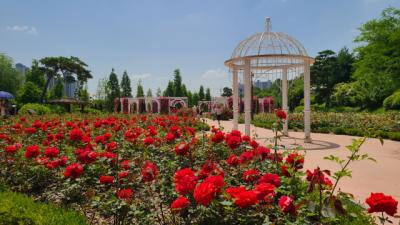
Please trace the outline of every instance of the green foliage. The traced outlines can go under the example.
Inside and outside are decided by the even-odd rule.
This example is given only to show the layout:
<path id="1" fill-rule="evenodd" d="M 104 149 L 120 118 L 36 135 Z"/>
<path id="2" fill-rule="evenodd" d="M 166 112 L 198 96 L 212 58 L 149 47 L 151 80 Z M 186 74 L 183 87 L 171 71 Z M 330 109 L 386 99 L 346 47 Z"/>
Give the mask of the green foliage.
<path id="1" fill-rule="evenodd" d="M 340 113 L 336 112 L 312 112 L 311 121 L 311 132 L 343 134 L 357 136 L 363 136 L 378 137 L 395 140 L 400 140 L 400 123 L 397 122 L 400 120 L 400 112 L 388 112 L 381 114 L 345 112 Z M 275 119 L 275 114 L 261 113 L 263 114 L 256 114 L 252 123 L 256 126 L 271 129 Z M 304 130 L 304 125 L 303 112 L 297 113 L 290 113 L 289 128 L 295 130 Z M 295 109 L 302 109 L 302 105 Z M 335 110 L 340 111 L 339 107 Z M 243 120 L 242 116 L 239 120 Z"/>
<path id="2" fill-rule="evenodd" d="M 0 53 L 0 90 L 9 92 L 15 95 L 17 94 L 17 91 L 22 81 L 22 75 L 17 71 L 13 68 L 13 63 L 12 59 L 3 54 Z"/>
<path id="3" fill-rule="evenodd" d="M 208 88 L 206 89 L 205 100 L 207 101 L 211 101 L 211 97 L 210 88 Z"/>
<path id="4" fill-rule="evenodd" d="M 383 104 L 386 109 L 400 109 L 400 89 L 396 91 L 391 95 L 384 100 Z"/>
<path id="5" fill-rule="evenodd" d="M 223 90 L 223 92 L 221 96 L 224 97 L 229 97 L 233 95 L 232 93 L 232 89 L 228 87 L 224 87 Z"/>
<path id="6" fill-rule="evenodd" d="M 400 10 L 392 7 L 383 10 L 381 18 L 369 21 L 361 26 L 360 31 L 360 35 L 354 40 L 362 45 L 355 50 L 358 55 L 358 59 L 355 63 L 355 71 L 353 76 L 359 83 L 359 89 L 364 95 L 364 99 L 362 99 L 363 107 L 367 107 L 372 108 L 381 106 L 384 99 L 391 95 L 394 91 L 400 87 L 400 66 L 399 62 L 400 56 L 400 48 L 398 48 L 400 41 Z"/>
<path id="7" fill-rule="evenodd" d="M 303 75 L 292 80 L 291 83 L 288 93 L 289 107 L 292 111 L 294 109 L 301 104 L 301 100 L 303 99 L 304 95 L 304 80 Z"/>
<path id="8" fill-rule="evenodd" d="M 146 94 L 146 97 L 153 97 L 152 90 L 149 88 Z"/>
<path id="9" fill-rule="evenodd" d="M 180 74 L 180 70 L 178 69 L 177 68 L 174 72 L 174 96 L 177 97 L 181 97 L 183 96 L 182 83 L 182 78 Z"/>
<path id="10" fill-rule="evenodd" d="M 68 58 L 60 56 L 61 57 L 46 57 L 41 59 L 40 62 L 43 66 L 40 69 L 46 74 L 47 78 L 45 85 L 43 89 L 41 99 L 43 103 L 43 101 L 45 96 L 51 79 L 59 78 L 62 74 L 64 81 L 68 82 L 72 80 L 76 80 L 81 83 L 85 83 L 88 79 L 92 78 L 92 74 L 87 68 L 88 65 L 81 60 L 77 57 L 72 56 Z"/>
<path id="11" fill-rule="evenodd" d="M 64 225 L 83 225 L 87 224 L 84 216 L 77 213 L 71 210 L 59 208 L 52 204 L 36 203 L 30 198 L 24 195 L 15 193 L 10 191 L 0 191 L 0 224 L 9 225 L 9 224 L 20 225 L 52 225 L 57 224 Z"/>
<path id="12" fill-rule="evenodd" d="M 140 79 L 137 86 L 136 97 L 144 97 L 144 92 L 142 84 L 141 85 L 141 81 Z"/>
<path id="13" fill-rule="evenodd" d="M 40 68 L 39 63 L 37 60 L 33 60 L 32 63 L 32 65 L 30 69 L 26 74 L 26 78 L 25 81 L 27 82 L 29 81 L 35 84 L 37 87 L 42 88 L 44 87 L 45 83 L 45 76 L 44 71 Z"/>
<path id="14" fill-rule="evenodd" d="M 114 107 L 114 99 L 120 97 L 120 89 L 117 75 L 115 73 L 113 68 L 109 76 L 106 88 L 107 100 L 106 106 L 109 111 L 113 111 Z"/>
<path id="15" fill-rule="evenodd" d="M 41 115 L 51 113 L 51 110 L 46 106 L 41 104 L 33 103 L 29 103 L 22 106 L 19 111 L 20 114 L 28 114 L 28 110 L 30 109 L 34 110 L 37 115 Z"/>
<path id="16" fill-rule="evenodd" d="M 165 90 L 163 95 L 167 97 L 173 97 L 174 95 L 174 89 L 175 91 L 174 83 L 171 81 L 169 81 L 166 89 Z"/>
<path id="17" fill-rule="evenodd" d="M 202 84 L 199 89 L 198 96 L 199 94 L 199 100 L 205 100 L 204 86 L 203 88 Z"/>
<path id="18" fill-rule="evenodd" d="M 29 81 L 26 81 L 23 86 L 19 89 L 17 97 L 17 101 L 20 103 L 24 104 L 29 103 L 37 103 L 40 101 L 40 97 L 41 91 L 35 84 Z"/>
<path id="19" fill-rule="evenodd" d="M 131 82 L 129 77 L 127 73 L 127 71 L 124 71 L 121 81 L 121 97 L 132 97 L 132 95 Z"/>
<path id="20" fill-rule="evenodd" d="M 326 50 L 319 52 L 315 59 L 315 62 L 311 68 L 311 78 L 312 84 L 311 84 L 314 89 L 316 103 L 326 103 L 327 107 L 331 106 L 331 101 L 330 96 L 332 95 L 335 85 L 339 83 L 348 82 L 350 79 L 353 69 L 352 65 L 354 61 L 354 57 L 347 48 L 342 48 L 337 55 L 333 50 Z"/>
<path id="21" fill-rule="evenodd" d="M 59 78 L 58 80 L 57 78 L 56 84 L 51 91 L 50 98 L 53 99 L 59 99 L 63 97 L 63 89 L 64 91 L 63 79 Z"/>

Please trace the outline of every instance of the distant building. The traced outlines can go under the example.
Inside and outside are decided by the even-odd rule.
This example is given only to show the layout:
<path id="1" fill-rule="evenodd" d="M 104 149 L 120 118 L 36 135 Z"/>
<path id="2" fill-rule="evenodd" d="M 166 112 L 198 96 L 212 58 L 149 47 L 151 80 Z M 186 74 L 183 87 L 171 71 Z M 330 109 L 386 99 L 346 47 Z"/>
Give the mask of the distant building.
<path id="1" fill-rule="evenodd" d="M 24 65 L 20 63 L 16 63 L 18 64 L 15 64 L 15 69 L 23 75 L 25 75 L 28 69 L 29 68 Z"/>
<path id="2" fill-rule="evenodd" d="M 263 90 L 268 88 L 272 86 L 272 81 L 268 80 L 269 81 L 262 81 L 258 80 L 252 84 L 254 85 L 254 86 L 259 88 Z"/>

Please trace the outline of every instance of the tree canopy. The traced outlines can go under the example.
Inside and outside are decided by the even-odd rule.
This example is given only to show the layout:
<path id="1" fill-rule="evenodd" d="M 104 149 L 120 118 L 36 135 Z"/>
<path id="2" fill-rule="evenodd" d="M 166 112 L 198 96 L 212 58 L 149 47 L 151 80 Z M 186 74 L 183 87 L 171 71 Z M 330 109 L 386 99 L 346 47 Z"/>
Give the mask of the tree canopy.
<path id="1" fill-rule="evenodd" d="M 126 70 L 125 70 L 122 76 L 121 83 L 121 97 L 132 97 L 132 95 L 131 82 Z"/>

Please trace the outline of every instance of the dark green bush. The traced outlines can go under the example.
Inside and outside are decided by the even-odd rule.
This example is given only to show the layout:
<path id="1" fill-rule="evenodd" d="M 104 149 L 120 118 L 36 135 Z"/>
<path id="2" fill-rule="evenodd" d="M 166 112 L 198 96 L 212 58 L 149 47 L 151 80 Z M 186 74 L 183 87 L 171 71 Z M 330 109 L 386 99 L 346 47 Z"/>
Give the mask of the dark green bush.
<path id="1" fill-rule="evenodd" d="M 27 114 L 29 109 L 30 109 L 34 110 L 37 115 L 41 115 L 51 113 L 51 110 L 46 106 L 41 104 L 33 103 L 29 103 L 22 106 L 19 111 L 20 114 Z"/>
<path id="2" fill-rule="evenodd" d="M 85 225 L 86 221 L 83 215 L 81 215 L 74 211 L 60 208 L 56 207 L 55 205 L 42 203 L 36 203 L 30 198 L 24 195 L 8 191 L 0 191 L 0 225 L 70 225 Z"/>

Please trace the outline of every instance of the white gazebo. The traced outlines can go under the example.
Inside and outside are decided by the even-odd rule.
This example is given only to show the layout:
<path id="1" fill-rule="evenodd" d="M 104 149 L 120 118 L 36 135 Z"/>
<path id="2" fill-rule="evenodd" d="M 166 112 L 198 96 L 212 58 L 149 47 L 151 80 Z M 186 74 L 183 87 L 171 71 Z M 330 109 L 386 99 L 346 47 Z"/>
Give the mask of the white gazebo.
<path id="1" fill-rule="evenodd" d="M 252 76 L 258 78 L 281 79 L 282 105 L 283 110 L 288 114 L 288 77 L 294 77 L 303 74 L 304 78 L 304 122 L 305 142 L 311 142 L 310 131 L 310 65 L 314 60 L 308 56 L 306 51 L 302 44 L 294 38 L 282 32 L 273 32 L 271 29 L 271 20 L 267 17 L 264 32 L 257 33 L 240 42 L 234 50 L 230 59 L 225 61 L 225 65 L 229 68 L 232 73 L 233 81 L 233 115 L 234 113 L 233 125 L 234 129 L 238 129 L 238 119 L 239 115 L 238 108 L 238 74 L 242 74 L 244 83 L 245 125 L 245 134 L 250 135 L 251 112 L 252 90 L 251 86 Z M 284 134 L 288 136 L 288 125 L 289 115 L 283 129 Z"/>

